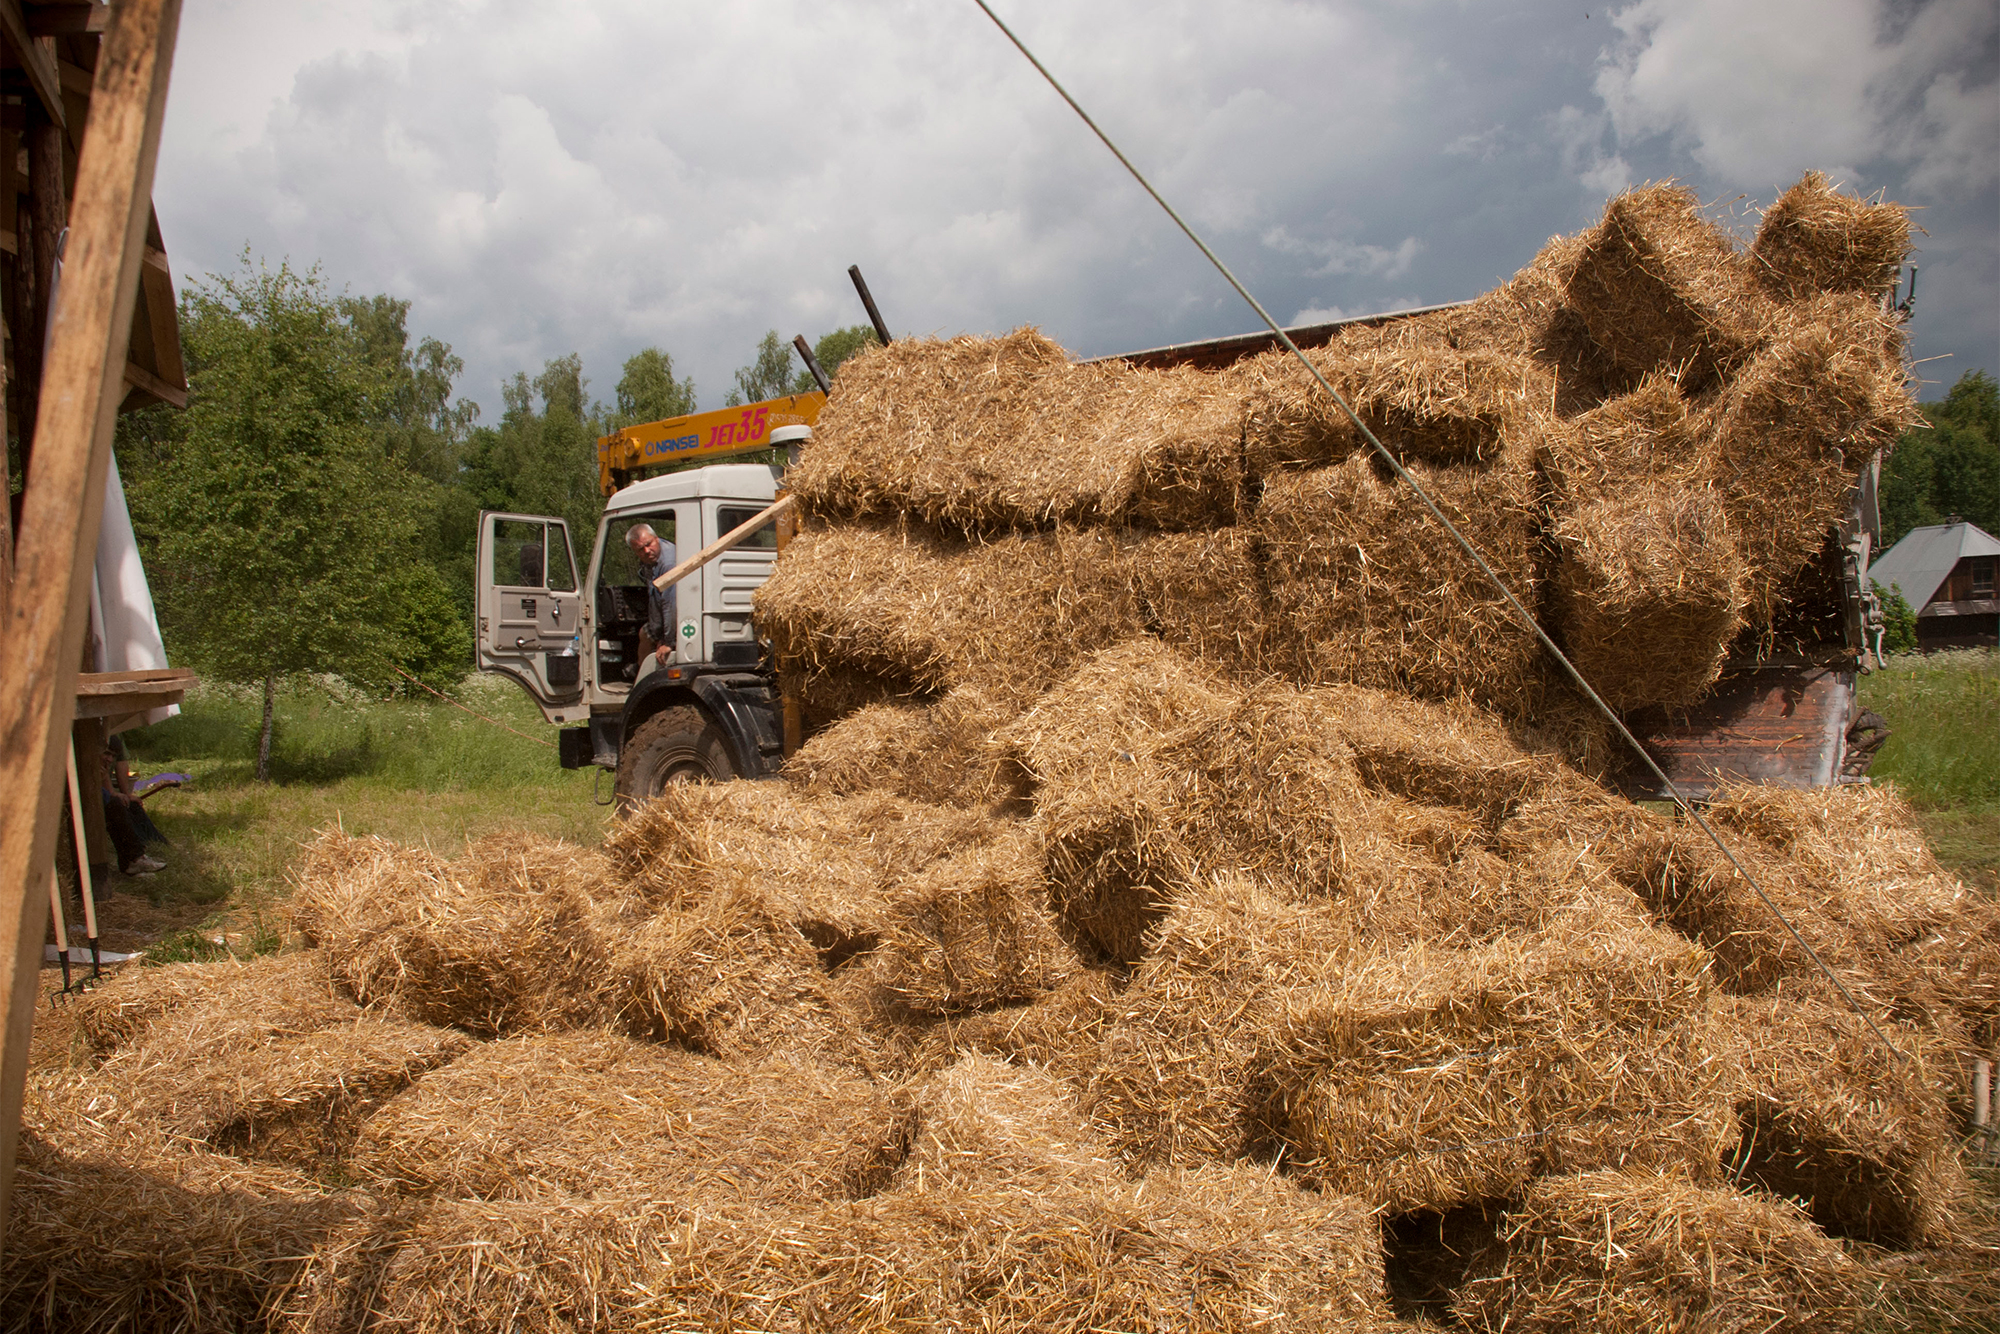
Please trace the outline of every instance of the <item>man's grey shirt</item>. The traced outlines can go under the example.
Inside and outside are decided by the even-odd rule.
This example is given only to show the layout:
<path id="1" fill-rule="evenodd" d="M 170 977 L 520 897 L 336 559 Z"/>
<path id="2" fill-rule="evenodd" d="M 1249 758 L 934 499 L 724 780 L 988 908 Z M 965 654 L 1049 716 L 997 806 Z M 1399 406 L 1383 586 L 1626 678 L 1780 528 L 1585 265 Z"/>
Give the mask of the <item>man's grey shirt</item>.
<path id="1" fill-rule="evenodd" d="M 677 647 L 675 632 L 677 618 L 676 593 L 673 587 L 662 589 L 655 587 L 653 581 L 671 569 L 677 562 L 674 543 L 661 540 L 659 558 L 650 564 L 641 562 L 640 572 L 648 591 L 647 634 L 655 646 Z"/>

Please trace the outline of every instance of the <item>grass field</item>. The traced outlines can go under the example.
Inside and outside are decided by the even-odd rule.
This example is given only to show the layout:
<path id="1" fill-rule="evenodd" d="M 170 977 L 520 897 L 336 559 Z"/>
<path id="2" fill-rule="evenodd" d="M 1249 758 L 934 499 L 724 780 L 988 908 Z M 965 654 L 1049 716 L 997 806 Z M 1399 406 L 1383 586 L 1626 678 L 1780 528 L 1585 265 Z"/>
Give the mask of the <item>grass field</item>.
<path id="1" fill-rule="evenodd" d="M 1870 773 L 1877 783 L 1894 783 L 1916 806 L 1934 850 L 1946 865 L 1991 892 L 2000 893 L 2000 651 L 1981 649 L 1891 658 L 1888 667 L 1861 680 L 1860 702 L 1884 717 L 1893 734 L 1879 753 Z"/>
<path id="2" fill-rule="evenodd" d="M 172 845 L 152 852 L 168 862 L 168 869 L 144 880 L 113 875 L 101 933 L 109 949 L 134 949 L 148 938 L 169 938 L 154 957 L 186 957 L 214 952 L 217 935 L 241 953 L 276 948 L 287 930 L 283 908 L 287 872 L 316 830 L 337 826 L 355 834 L 376 834 L 453 854 L 469 838 L 506 828 L 522 828 L 585 843 L 598 842 L 609 808 L 594 804 L 592 771 L 563 771 L 555 761 L 554 734 L 517 686 L 497 678 L 475 676 L 465 681 L 459 699 L 491 723 L 445 703 L 371 699 L 334 678 L 302 678 L 288 683 L 279 695 L 269 783 L 253 778 L 262 692 L 204 685 L 191 692 L 181 716 L 128 735 L 134 773 L 183 772 L 189 784 L 148 800 L 148 811 Z"/>

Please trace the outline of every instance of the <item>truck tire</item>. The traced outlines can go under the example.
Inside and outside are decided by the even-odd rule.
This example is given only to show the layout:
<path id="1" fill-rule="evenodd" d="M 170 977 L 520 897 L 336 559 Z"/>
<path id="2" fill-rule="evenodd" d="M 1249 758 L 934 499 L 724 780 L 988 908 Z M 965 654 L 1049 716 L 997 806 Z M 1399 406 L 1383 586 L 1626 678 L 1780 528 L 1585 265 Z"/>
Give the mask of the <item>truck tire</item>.
<path id="1" fill-rule="evenodd" d="M 621 812 L 656 797 L 672 782 L 727 781 L 736 777 L 724 734 L 697 705 L 682 705 L 665 709 L 642 722 L 622 745 L 614 790 Z"/>

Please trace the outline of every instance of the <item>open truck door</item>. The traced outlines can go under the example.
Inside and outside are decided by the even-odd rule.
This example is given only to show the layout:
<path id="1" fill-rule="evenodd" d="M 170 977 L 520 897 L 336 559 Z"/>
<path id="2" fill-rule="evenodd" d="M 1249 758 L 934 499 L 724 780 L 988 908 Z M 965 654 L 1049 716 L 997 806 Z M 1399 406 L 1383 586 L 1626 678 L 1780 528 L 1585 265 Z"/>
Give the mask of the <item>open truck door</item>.
<path id="1" fill-rule="evenodd" d="M 479 669 L 512 676 L 536 699 L 553 722 L 565 720 L 559 710 L 580 704 L 583 694 L 580 623 L 581 603 L 576 568 L 564 521 L 553 517 L 481 512 L 478 548 L 478 612 L 477 653 Z"/>

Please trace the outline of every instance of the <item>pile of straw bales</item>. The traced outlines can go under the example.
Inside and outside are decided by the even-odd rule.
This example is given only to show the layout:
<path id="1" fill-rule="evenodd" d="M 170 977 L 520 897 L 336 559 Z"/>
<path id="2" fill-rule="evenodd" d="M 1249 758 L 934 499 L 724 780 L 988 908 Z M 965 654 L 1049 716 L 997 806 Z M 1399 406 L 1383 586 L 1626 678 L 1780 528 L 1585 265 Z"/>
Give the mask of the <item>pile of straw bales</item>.
<path id="1" fill-rule="evenodd" d="M 1963 1228 L 1961 1068 L 2000 1040 L 2000 912 L 1941 872 L 1892 791 L 1729 791 L 1713 808 L 1763 895 L 1680 820 L 1619 801 L 1546 747 L 1551 697 L 1532 647 L 1283 363 L 1263 358 L 1214 374 L 1081 365 L 1026 333 L 887 347 L 847 365 L 799 481 L 811 518 L 760 601 L 827 725 L 774 783 L 671 787 L 589 849 L 518 835 L 473 841 L 456 857 L 330 832 L 305 853 L 292 902 L 300 947 L 273 959 L 132 969 L 43 1025 L 31 1078 L 13 1224 L 0 1260 L 0 1324 L 271 1331 L 1417 1329 L 1425 1316 L 1484 1330 L 1840 1328 L 1875 1281 L 1850 1246 L 1930 1247 Z M 1474 306 L 1353 334 L 1314 355 L 1624 704 L 1693 698 L 1805 540 L 1742 529 L 1743 517 L 1842 479 L 1902 411 L 1889 325 L 1799 324 L 1875 290 L 1906 236 L 1899 211 L 1849 205 L 1808 179 L 1739 256 L 1671 189 L 1643 191 Z M 1787 497 L 1745 488 L 1764 465 L 1790 472 Z M 1772 903 L 1842 982 L 1859 1014 L 1773 914 Z M 1752 441 L 1748 421 L 1797 425 Z"/>
<path id="2" fill-rule="evenodd" d="M 1215 372 L 1076 362 L 1027 328 L 997 339 L 905 340 L 849 363 L 792 483 L 809 526 L 758 599 L 761 622 L 825 692 L 860 673 L 904 693 L 1045 683 L 1089 653 L 1144 631 L 1230 670 L 1306 684 L 1359 683 L 1439 699 L 1467 695 L 1526 720 L 1551 707 L 1550 665 L 1500 597 L 1371 456 L 1357 430 L 1285 353 L 1262 354 Z M 1600 691 L 1622 709 L 1693 703 L 1715 680 L 1731 642 L 1773 629 L 1789 585 L 1819 554 L 1860 470 L 1914 418 L 1897 319 L 1879 306 L 1910 240 L 1905 210 L 1850 199 L 1809 175 L 1771 209 L 1746 252 L 1679 186 L 1653 186 L 1618 197 L 1596 229 L 1551 243 L 1517 278 L 1468 306 L 1346 331 L 1308 356 L 1530 606 L 1540 608 Z"/>

